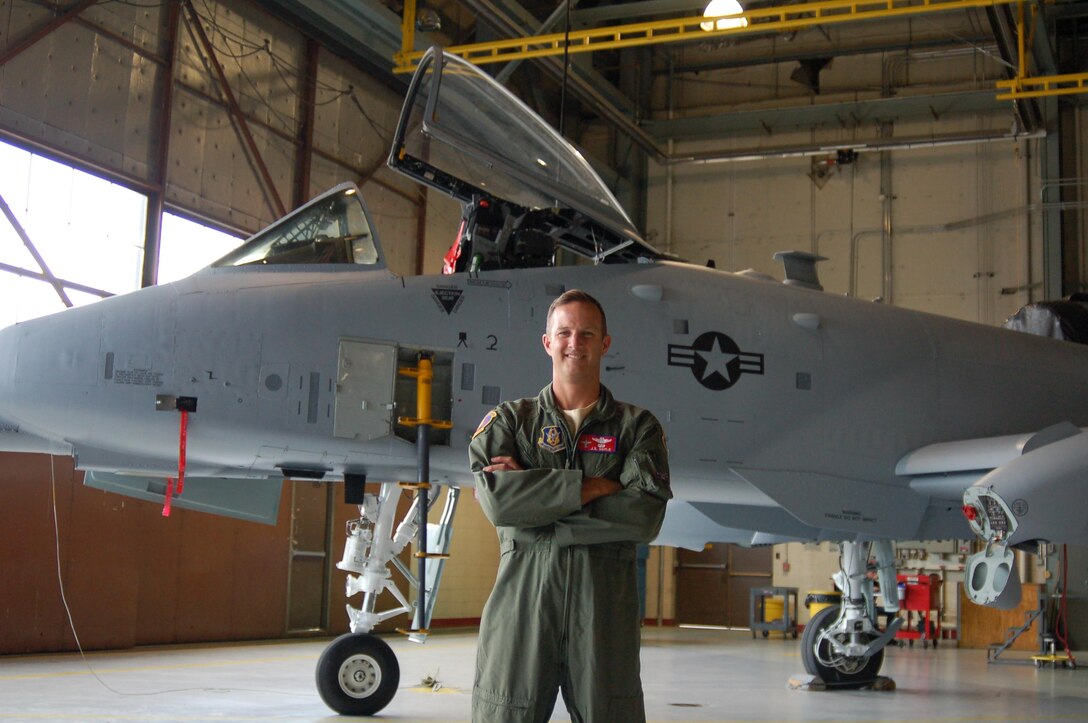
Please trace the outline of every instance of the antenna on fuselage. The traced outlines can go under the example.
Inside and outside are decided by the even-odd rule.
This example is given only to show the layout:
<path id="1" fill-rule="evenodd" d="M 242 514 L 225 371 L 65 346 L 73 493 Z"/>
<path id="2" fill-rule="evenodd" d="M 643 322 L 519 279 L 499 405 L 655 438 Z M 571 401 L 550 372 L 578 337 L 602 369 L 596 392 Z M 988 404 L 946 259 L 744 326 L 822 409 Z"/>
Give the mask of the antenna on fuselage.
<path id="1" fill-rule="evenodd" d="M 799 286 L 816 290 L 823 292 L 823 288 L 819 281 L 815 265 L 820 261 L 827 260 L 826 258 L 815 254 L 799 251 L 787 251 L 774 253 L 774 259 L 782 261 L 786 277 L 784 283 L 790 285 Z"/>

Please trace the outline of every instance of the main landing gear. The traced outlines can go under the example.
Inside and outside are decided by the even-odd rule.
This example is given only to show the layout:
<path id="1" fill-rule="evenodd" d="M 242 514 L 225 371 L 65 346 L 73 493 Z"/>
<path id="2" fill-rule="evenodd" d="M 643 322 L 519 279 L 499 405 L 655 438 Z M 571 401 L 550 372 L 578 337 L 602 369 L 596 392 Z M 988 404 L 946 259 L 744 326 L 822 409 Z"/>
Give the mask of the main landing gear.
<path id="1" fill-rule="evenodd" d="M 802 656 L 806 671 L 829 686 L 858 688 L 875 682 L 883 661 L 884 648 L 894 637 L 903 619 L 896 617 L 884 632 L 876 626 L 876 609 L 874 601 L 874 580 L 867 575 L 869 545 L 844 541 L 841 545 L 840 572 L 833 578 L 843 594 L 842 604 L 830 606 L 816 614 L 805 627 L 801 642 Z M 889 540 L 872 542 L 872 550 L 877 560 L 877 574 L 882 590 L 896 591 L 896 578 L 892 544 Z M 885 596 L 885 609 L 890 613 L 898 609 L 897 595 Z"/>
<path id="2" fill-rule="evenodd" d="M 347 605 L 351 633 L 339 637 L 321 654 L 316 671 L 316 684 L 322 700 L 333 710 L 344 715 L 373 715 L 390 703 L 399 686 L 400 670 L 395 654 L 385 641 L 370 634 L 378 623 L 403 613 L 412 614 L 412 627 L 398 630 L 414 642 L 425 642 L 451 538 L 453 519 L 460 492 L 459 488 L 448 487 L 439 523 L 428 523 L 428 513 L 437 497 L 430 498 L 429 447 L 431 427 L 448 428 L 449 422 L 430 419 L 431 359 L 422 353 L 415 368 L 401 368 L 400 374 L 417 378 L 417 418 L 398 418 L 398 424 L 417 427 L 418 479 L 417 483 L 381 483 L 379 494 L 364 494 L 359 518 L 348 522 L 344 557 L 337 567 L 348 572 L 347 597 L 364 593 L 360 608 Z M 404 489 L 412 489 L 417 492 L 403 520 L 394 528 L 397 506 Z M 415 537 L 418 577 L 397 557 Z M 393 579 L 390 564 L 397 569 L 417 596 L 411 604 Z M 379 596 L 387 590 L 399 604 L 385 612 L 376 610 Z"/>

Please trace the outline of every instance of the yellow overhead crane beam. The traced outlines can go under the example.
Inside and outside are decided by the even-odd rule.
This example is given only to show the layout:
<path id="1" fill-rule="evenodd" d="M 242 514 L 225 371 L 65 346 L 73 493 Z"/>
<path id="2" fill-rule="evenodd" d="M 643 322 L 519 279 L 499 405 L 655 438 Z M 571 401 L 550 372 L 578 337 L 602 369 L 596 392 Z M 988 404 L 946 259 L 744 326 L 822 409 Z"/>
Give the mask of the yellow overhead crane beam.
<path id="1" fill-rule="evenodd" d="M 997 88 L 1007 90 L 997 96 L 997 100 L 1011 100 L 1088 92 L 1088 73 L 1071 74 L 1031 77 L 1027 76 L 1027 55 L 1025 49 L 1027 31 L 1023 1 L 1018 4 L 1017 24 L 1018 52 L 1017 74 L 1015 78 L 996 82 Z M 1036 8 L 1032 6 L 1032 19 L 1035 20 L 1037 16 Z"/>
<path id="2" fill-rule="evenodd" d="M 691 17 L 586 29 L 532 36 L 448 47 L 445 52 L 457 55 L 478 65 L 490 63 L 630 47 L 787 31 L 813 26 L 987 7 L 1010 3 L 1018 0 L 817 0 L 783 6 L 748 10 L 729 17 L 748 19 L 747 27 L 704 30 L 699 25 L 712 22 L 715 18 Z M 411 72 L 423 55 L 423 51 L 414 51 L 415 0 L 406 0 L 402 30 L 402 50 L 394 55 L 395 72 Z"/>
<path id="3" fill-rule="evenodd" d="M 1002 100 L 1088 92 L 1088 73 L 1028 78 L 1025 71 L 1023 0 L 817 0 L 789 5 L 748 10 L 729 17 L 748 19 L 747 26 L 703 30 L 700 24 L 713 22 L 717 18 L 693 17 L 578 30 L 448 47 L 444 51 L 457 55 L 478 65 L 576 53 L 659 44 L 788 31 L 806 27 L 979 8 L 1018 3 L 1019 70 L 1016 79 L 997 82 L 997 87 L 1009 89 L 996 97 Z M 414 50 L 415 32 L 416 0 L 405 0 L 402 28 L 402 49 L 394 55 L 394 73 L 412 72 L 425 52 Z"/>
<path id="4" fill-rule="evenodd" d="M 1082 93 L 1088 92 L 1088 73 L 1032 77 L 1019 77 L 1014 79 L 996 82 L 998 87 L 1008 90 L 996 96 L 998 100 L 1012 100 L 1016 99 Z"/>

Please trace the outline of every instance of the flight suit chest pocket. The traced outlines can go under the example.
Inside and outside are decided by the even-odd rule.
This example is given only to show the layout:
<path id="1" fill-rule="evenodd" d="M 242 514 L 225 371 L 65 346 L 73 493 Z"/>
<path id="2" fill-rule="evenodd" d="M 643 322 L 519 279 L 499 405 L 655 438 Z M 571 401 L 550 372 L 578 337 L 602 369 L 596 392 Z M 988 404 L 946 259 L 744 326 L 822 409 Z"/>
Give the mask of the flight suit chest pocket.
<path id="1" fill-rule="evenodd" d="M 618 454 L 601 454 L 581 453 L 579 457 L 580 467 L 588 477 L 602 477 L 614 480 L 619 480 L 623 468 L 622 459 Z"/>
<path id="2" fill-rule="evenodd" d="M 618 480 L 623 467 L 623 457 L 620 440 L 616 436 L 597 433 L 582 433 L 576 441 L 579 465 L 588 475 Z"/>
<path id="3" fill-rule="evenodd" d="M 557 442 L 550 437 L 544 437 L 538 434 L 537 438 L 531 439 L 523 437 L 518 438 L 518 446 L 521 459 L 525 461 L 529 468 L 563 469 L 567 467 L 567 457 L 566 446 L 560 436 Z"/>

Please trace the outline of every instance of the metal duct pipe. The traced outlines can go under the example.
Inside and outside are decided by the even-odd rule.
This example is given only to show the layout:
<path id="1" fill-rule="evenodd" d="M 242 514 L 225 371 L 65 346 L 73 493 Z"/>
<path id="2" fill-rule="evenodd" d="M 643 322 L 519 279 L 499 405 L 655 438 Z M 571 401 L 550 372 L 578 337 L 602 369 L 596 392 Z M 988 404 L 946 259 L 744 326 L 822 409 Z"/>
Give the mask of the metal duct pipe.
<path id="1" fill-rule="evenodd" d="M 734 151 L 716 151 L 670 157 L 665 160 L 665 164 L 705 164 L 813 156 L 831 154 L 841 150 L 852 150 L 856 152 L 870 152 L 892 150 L 903 150 L 967 144 L 974 144 L 1045 137 L 1045 132 L 1021 133 L 1001 131 L 989 133 L 981 132 L 957 133 L 940 136 L 926 136 L 902 138 L 876 139 L 863 141 L 776 147 L 764 149 L 745 149 Z"/>

